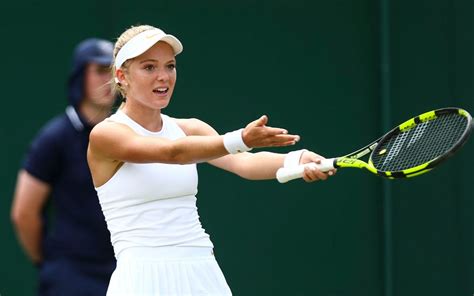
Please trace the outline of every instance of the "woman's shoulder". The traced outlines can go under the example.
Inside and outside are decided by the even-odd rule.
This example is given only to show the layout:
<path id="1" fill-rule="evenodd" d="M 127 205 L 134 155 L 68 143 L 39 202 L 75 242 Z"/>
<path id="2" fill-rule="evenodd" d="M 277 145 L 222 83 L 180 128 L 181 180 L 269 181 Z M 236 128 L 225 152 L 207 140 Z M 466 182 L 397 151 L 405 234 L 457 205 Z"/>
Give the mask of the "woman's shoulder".
<path id="1" fill-rule="evenodd" d="M 130 132 L 132 129 L 123 123 L 112 120 L 109 118 L 107 118 L 94 126 L 91 132 L 90 136 L 90 140 L 103 137 L 113 137 L 118 135 L 124 132 Z"/>

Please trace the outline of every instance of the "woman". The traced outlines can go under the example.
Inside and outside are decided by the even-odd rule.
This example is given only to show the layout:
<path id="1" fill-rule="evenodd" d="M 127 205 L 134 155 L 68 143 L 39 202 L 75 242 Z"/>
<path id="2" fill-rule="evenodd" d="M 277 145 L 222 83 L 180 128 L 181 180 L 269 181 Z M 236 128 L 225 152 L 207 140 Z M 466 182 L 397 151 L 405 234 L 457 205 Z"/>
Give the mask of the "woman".
<path id="1" fill-rule="evenodd" d="M 126 30 L 115 43 L 113 75 L 117 87 L 125 99 L 121 108 L 112 116 L 95 127 L 91 134 L 88 155 L 89 165 L 111 236 L 117 260 L 117 267 L 111 279 L 107 295 L 232 295 L 213 255 L 213 245 L 200 223 L 196 207 L 197 180 L 196 163 L 207 162 L 217 167 L 234 173 L 244 178 L 257 180 L 274 178 L 277 168 L 313 161 L 318 163 L 322 157 L 305 150 L 295 151 L 287 155 L 265 152 L 252 154 L 246 151 L 258 147 L 283 146 L 295 144 L 300 138 L 296 135 L 289 135 L 285 129 L 266 127 L 268 119 L 264 116 L 248 124 L 245 128 L 220 136 L 211 126 L 197 119 L 174 119 L 160 112 L 170 103 L 176 80 L 176 55 L 182 51 L 182 45 L 177 38 L 151 26 L 138 26 Z M 307 169 L 304 178 L 307 182 L 326 178 L 328 174 L 313 170 Z"/>

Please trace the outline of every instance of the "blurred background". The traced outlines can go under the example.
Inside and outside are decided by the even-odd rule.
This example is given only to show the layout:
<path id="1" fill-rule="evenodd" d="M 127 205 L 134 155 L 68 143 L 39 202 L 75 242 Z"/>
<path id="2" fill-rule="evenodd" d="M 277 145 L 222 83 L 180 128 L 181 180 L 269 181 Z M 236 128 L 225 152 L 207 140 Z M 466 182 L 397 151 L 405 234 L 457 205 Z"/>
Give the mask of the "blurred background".
<path id="1" fill-rule="evenodd" d="M 39 127 L 66 107 L 66 83 L 73 47 L 82 39 L 95 36 L 114 40 L 130 25 L 151 24 L 177 36 L 183 42 L 184 52 L 178 56 L 178 81 L 172 103 L 164 112 L 175 117 L 197 117 L 211 124 L 221 133 L 238 128 L 262 114 L 269 115 L 271 125 L 285 127 L 303 138 L 296 147 L 273 150 L 279 153 L 306 147 L 328 157 L 347 153 L 373 140 L 392 127 L 419 113 L 442 107 L 457 106 L 474 113 L 474 2 L 470 0 L 357 0 L 309 1 L 299 0 L 181 1 L 177 0 L 141 1 L 48 1 L 28 0 L 3 2 L 0 30 L 3 67 L 0 72 L 2 93 L 0 189 L 0 295 L 5 296 L 35 295 L 36 271 L 27 260 L 15 238 L 9 214 L 16 175 L 24 153 Z M 472 172 L 474 143 L 472 139 L 455 157 L 429 174 L 406 180 L 386 181 L 360 170 L 342 170 L 327 182 L 307 184 L 300 180 L 283 185 L 273 181 L 250 182 L 205 164 L 199 165 L 200 177 L 198 204 L 202 222 L 215 244 L 216 255 L 234 295 L 404 296 L 417 295 L 474 295 L 474 176 Z"/>

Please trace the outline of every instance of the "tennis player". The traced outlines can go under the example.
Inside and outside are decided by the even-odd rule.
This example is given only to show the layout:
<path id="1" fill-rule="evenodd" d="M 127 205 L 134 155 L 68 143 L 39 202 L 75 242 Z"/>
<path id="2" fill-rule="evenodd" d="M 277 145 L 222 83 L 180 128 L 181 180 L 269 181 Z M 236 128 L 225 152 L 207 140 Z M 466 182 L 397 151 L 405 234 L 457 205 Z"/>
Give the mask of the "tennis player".
<path id="1" fill-rule="evenodd" d="M 213 244 L 201 225 L 196 207 L 197 179 L 196 163 L 206 162 L 247 179 L 257 180 L 274 179 L 277 169 L 283 166 L 293 166 L 309 162 L 320 162 L 322 157 L 310 151 L 302 150 L 281 154 L 266 152 L 250 153 L 251 148 L 295 145 L 300 136 L 288 134 L 286 130 L 267 126 L 268 119 L 265 115 L 250 123 L 246 127 L 221 136 L 209 125 L 199 119 L 179 119 L 163 114 L 162 110 L 170 103 L 176 81 L 176 56 L 184 49 L 177 38 L 151 26 L 144 25 L 128 28 L 118 39 L 115 45 L 113 74 L 117 88 L 125 99 L 121 108 L 108 119 L 98 124 L 91 133 L 88 159 L 94 182 L 108 227 L 117 260 L 117 267 L 112 275 L 107 296 L 132 295 L 136 296 L 167 295 L 231 295 L 231 291 L 213 255 Z M 324 179 L 335 172 L 323 173 L 317 170 L 306 169 L 304 179 L 309 182 Z"/>

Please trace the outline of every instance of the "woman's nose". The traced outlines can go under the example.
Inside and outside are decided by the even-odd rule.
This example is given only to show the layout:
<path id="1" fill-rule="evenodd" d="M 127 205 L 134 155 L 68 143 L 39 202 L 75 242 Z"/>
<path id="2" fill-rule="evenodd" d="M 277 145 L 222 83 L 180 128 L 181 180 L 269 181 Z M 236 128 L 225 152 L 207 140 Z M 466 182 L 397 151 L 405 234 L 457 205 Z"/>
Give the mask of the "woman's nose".
<path id="1" fill-rule="evenodd" d="M 169 76 L 166 70 L 165 69 L 161 69 L 159 70 L 158 71 L 157 80 L 162 81 L 167 81 L 169 78 Z"/>

